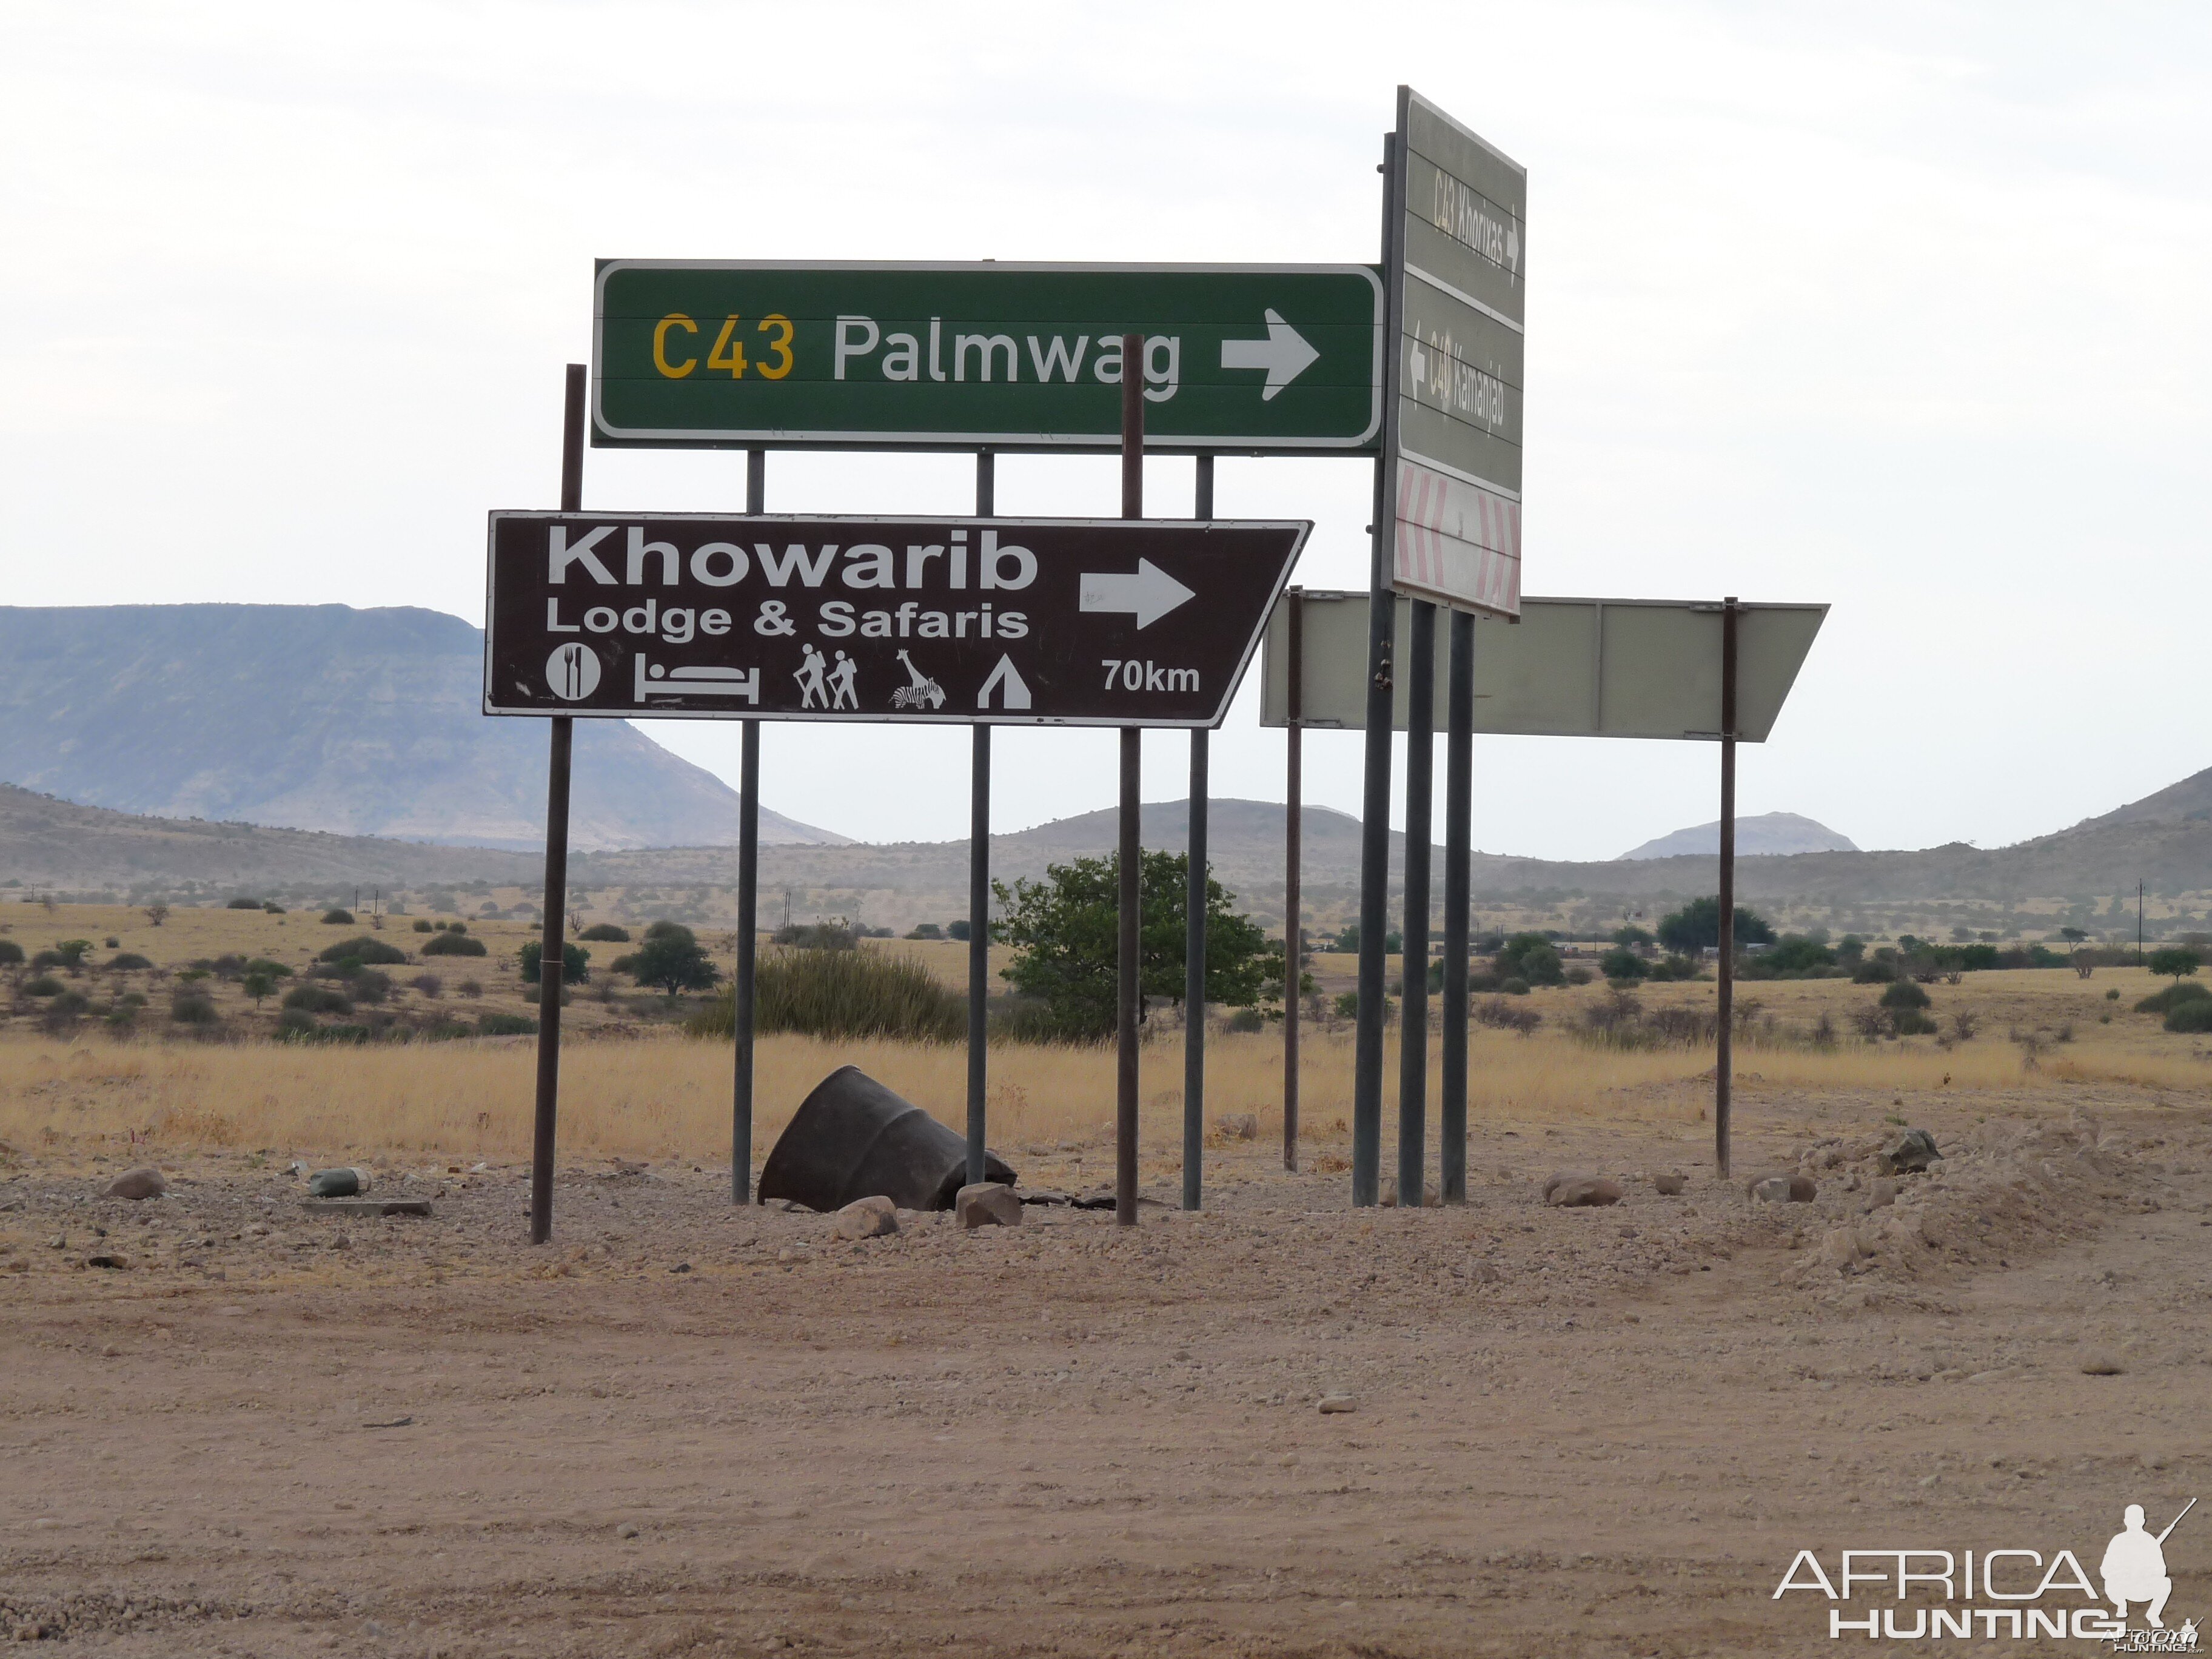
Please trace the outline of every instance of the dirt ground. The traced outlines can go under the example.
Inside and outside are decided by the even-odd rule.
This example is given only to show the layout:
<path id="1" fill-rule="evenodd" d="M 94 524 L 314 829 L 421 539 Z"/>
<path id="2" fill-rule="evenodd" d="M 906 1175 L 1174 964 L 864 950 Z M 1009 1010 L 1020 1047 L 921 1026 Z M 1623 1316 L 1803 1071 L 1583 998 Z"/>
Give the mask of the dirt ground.
<path id="1" fill-rule="evenodd" d="M 1031 1206 L 1021 1228 L 959 1233 L 946 1217 L 909 1217 L 896 1238 L 837 1243 L 824 1217 L 730 1206 L 725 1171 L 684 1164 L 564 1170 L 553 1246 L 524 1243 L 525 1171 L 422 1163 L 379 1169 L 379 1192 L 434 1197 L 431 1219 L 310 1216 L 291 1171 L 236 1152 L 169 1158 L 170 1195 L 138 1204 L 96 1197 L 107 1171 L 19 1154 L 0 1187 L 0 1632 L 121 1654 L 636 1655 L 957 1651 L 997 1655 L 1729 1655 L 1832 1651 L 1825 1599 L 1772 1594 L 1798 1549 L 1870 1548 L 2071 1548 L 2092 1568 L 2129 1502 L 2164 1520 L 2212 1482 L 2212 1102 L 2126 1087 L 1900 1097 L 1764 1100 L 1754 1085 L 1742 1101 L 1736 1172 L 1804 1170 L 1819 1183 L 1812 1204 L 1758 1204 L 1711 1176 L 1703 1127 L 1477 1129 L 1467 1207 L 1352 1212 L 1343 1173 L 1282 1174 L 1262 1143 L 1215 1147 L 1219 1195 L 1200 1217 L 1149 1205 L 1133 1231 L 1069 1207 Z M 2168 1544 L 2172 1623 L 2212 1611 L 2212 1518 L 2198 1514 Z M 1934 1171 L 1879 1188 L 1874 1154 L 1900 1119 L 1927 1125 L 1948 1156 Z M 1539 1183 L 1559 1167 L 1621 1176 L 1618 1207 L 1547 1210 Z M 1030 1186 L 1066 1182 L 1073 1142 L 1018 1161 Z M 1649 1176 L 1680 1169 L 1688 1190 L 1662 1197 Z"/>

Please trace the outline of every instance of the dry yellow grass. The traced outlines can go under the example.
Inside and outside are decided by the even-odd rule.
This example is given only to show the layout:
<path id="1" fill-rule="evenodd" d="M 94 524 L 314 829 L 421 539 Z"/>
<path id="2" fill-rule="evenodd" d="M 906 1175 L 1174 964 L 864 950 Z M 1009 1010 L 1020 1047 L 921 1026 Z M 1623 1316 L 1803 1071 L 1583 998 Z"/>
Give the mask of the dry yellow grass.
<path id="1" fill-rule="evenodd" d="M 535 1049 L 527 1039 L 333 1047 L 165 1041 L 153 1033 L 118 1040 L 94 1029 L 62 1042 L 18 1019 L 0 1041 L 0 1137 L 26 1150 L 97 1150 L 150 1136 L 156 1149 L 222 1145 L 314 1155 L 518 1158 L 528 1151 Z M 1746 983 L 1738 995 L 1761 1008 L 1738 1055 L 1747 1112 L 1816 1110 L 1821 1098 L 1936 1091 L 2045 1092 L 2108 1084 L 2184 1099 L 2212 1097 L 2212 1058 L 2202 1040 L 2168 1035 L 2128 1009 L 2158 984 L 2140 969 L 2104 969 L 2088 981 L 2054 970 L 1978 974 L 1931 990 L 1939 1018 L 1967 1011 L 1980 1021 L 1973 1040 L 1942 1046 L 1926 1037 L 1872 1044 L 1850 1039 L 1847 1015 L 1878 993 L 1840 980 Z M 1695 1125 L 1710 1096 L 1711 1050 L 1621 1051 L 1589 1047 L 1569 1033 L 1583 1009 L 1610 994 L 1595 986 L 1540 993 L 1523 1005 L 1544 1014 L 1544 1028 L 1529 1038 L 1479 1028 L 1473 1036 L 1469 1090 L 1472 1121 L 1493 1127 L 1595 1117 Z M 564 1053 L 562 1147 L 572 1159 L 621 1156 L 715 1162 L 727 1156 L 731 1051 L 653 1028 L 623 1040 L 592 1037 L 587 1026 Z M 345 932 L 307 915 L 179 909 L 159 929 L 123 907 L 0 905 L 0 927 L 30 951 L 64 938 L 106 938 L 167 964 L 233 951 L 301 962 Z M 757 1155 L 764 1152 L 806 1091 L 837 1065 L 853 1062 L 953 1125 L 964 1120 L 965 1053 L 954 1048 L 777 1036 L 759 1045 Z M 1000 1146 L 1101 1141 L 1111 1125 L 1114 1068 L 1110 1050 L 1004 1048 L 992 1054 L 992 1137 Z M 1210 1039 L 1208 1114 L 1255 1113 L 1266 1139 L 1280 1134 L 1281 1046 L 1274 1031 Z M 1352 1046 L 1348 1027 L 1310 1030 L 1301 1067 L 1304 1128 L 1318 1155 L 1340 1150 L 1351 1107 Z M 1148 1153 L 1171 1154 L 1180 1138 L 1182 1052 L 1172 1015 L 1145 1055 L 1145 1126 Z M 443 971 L 482 973 L 493 1000 L 525 1006 L 513 951 L 534 929 L 513 921 L 471 924 L 494 952 L 489 959 L 450 959 Z M 965 947 L 955 943 L 880 944 L 920 958 L 950 982 L 964 984 Z M 1646 988 L 1644 1003 L 1711 1006 L 1710 982 Z M 1832 1050 L 1807 1047 L 1803 1036 L 1825 1012 L 1845 1036 Z M 2043 1034 L 2032 1068 L 2009 1034 Z M 415 949 L 420 940 L 405 921 L 387 924 L 386 937 Z M 605 1011 L 581 998 L 571 1013 L 604 1018 Z M 1390 1093 L 1398 1071 L 1395 1045 L 1385 1063 Z"/>

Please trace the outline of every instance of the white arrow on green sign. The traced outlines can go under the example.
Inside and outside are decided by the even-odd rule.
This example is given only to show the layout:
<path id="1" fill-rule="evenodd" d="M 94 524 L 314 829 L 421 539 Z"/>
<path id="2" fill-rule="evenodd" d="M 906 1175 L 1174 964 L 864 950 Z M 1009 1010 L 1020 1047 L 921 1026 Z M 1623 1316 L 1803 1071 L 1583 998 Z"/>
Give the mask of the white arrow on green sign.
<path id="1" fill-rule="evenodd" d="M 1118 445 L 1124 336 L 1141 333 L 1147 446 L 1155 449 L 1296 453 L 1372 450 L 1381 432 L 1382 315 L 1379 275 L 1365 266 L 822 264 L 608 260 L 598 268 L 592 442 L 615 447 L 1110 448 Z"/>

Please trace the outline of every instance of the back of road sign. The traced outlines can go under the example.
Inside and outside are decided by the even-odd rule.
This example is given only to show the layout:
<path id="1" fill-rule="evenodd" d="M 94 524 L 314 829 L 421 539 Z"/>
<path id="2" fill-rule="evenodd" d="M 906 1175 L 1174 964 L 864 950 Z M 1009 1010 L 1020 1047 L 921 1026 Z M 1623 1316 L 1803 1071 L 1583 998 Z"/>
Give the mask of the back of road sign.
<path id="1" fill-rule="evenodd" d="M 1717 738 L 1720 734 L 1722 618 L 1717 603 L 1528 598 L 1517 623 L 1478 613 L 1475 628 L 1474 731 L 1482 733 L 1652 738 Z M 1369 598 L 1364 592 L 1311 592 L 1303 593 L 1303 726 L 1358 731 L 1364 724 Z M 1738 738 L 1765 740 L 1829 608 L 1824 605 L 1744 604 L 1739 612 Z M 1261 724 L 1287 724 L 1287 605 L 1279 605 L 1270 623 L 1262 659 Z M 1440 647 L 1433 720 L 1437 732 L 1448 729 L 1448 682 Z M 1395 689 L 1394 729 L 1407 727 L 1407 690 L 1401 676 Z"/>
<path id="2" fill-rule="evenodd" d="M 1398 591 L 1466 610 L 1511 616 L 1520 606 L 1523 354 L 1526 273 L 1526 170 L 1408 88 L 1401 87 L 1393 187 L 1398 205 L 1385 275 L 1398 325 L 1385 389 L 1390 399 L 1385 459 L 1393 492 L 1393 586 Z"/>

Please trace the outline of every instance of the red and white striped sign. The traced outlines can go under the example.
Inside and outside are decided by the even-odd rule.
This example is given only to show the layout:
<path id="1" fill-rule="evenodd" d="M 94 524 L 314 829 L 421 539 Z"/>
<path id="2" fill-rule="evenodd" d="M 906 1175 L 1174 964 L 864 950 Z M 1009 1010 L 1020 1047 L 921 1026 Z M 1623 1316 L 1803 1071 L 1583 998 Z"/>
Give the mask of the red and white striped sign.
<path id="1" fill-rule="evenodd" d="M 1401 455 L 1398 464 L 1394 555 L 1394 587 L 1457 606 L 1512 617 L 1520 612 L 1521 507 L 1518 501 L 1448 475 Z"/>

